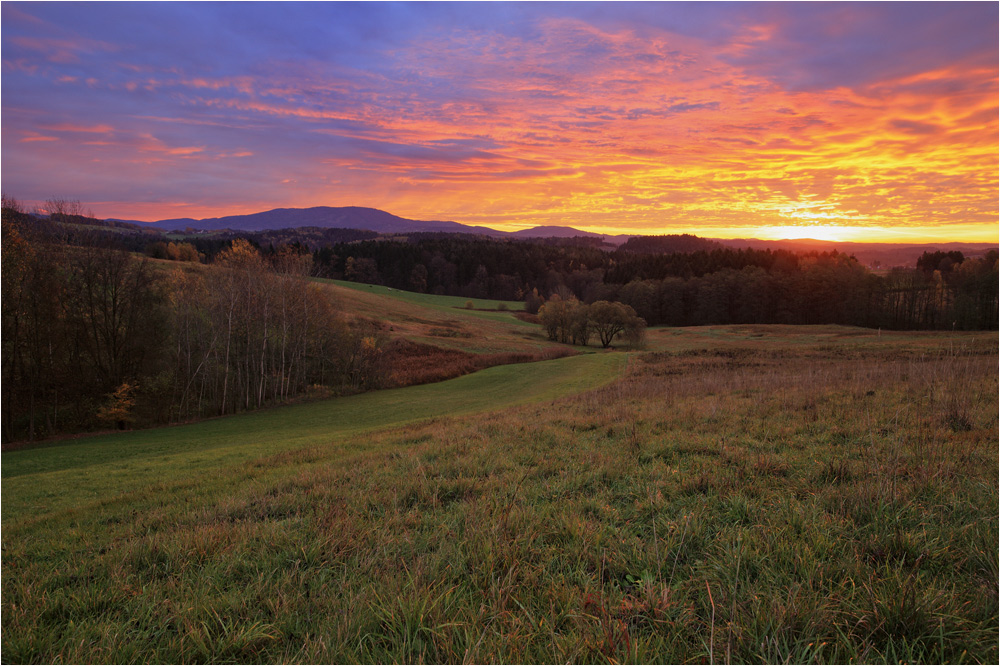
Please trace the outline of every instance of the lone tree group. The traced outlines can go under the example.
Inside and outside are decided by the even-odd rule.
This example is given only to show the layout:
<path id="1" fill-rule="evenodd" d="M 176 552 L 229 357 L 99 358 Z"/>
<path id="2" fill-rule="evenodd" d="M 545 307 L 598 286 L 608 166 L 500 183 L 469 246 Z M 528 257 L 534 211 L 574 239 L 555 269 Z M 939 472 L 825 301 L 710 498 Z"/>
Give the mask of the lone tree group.
<path id="1" fill-rule="evenodd" d="M 603 348 L 608 348 L 619 335 L 630 345 L 637 346 L 643 341 L 646 323 L 630 306 L 618 302 L 598 301 L 588 305 L 574 298 L 564 300 L 555 295 L 538 309 L 538 316 L 550 340 L 579 345 L 587 345 L 593 335 L 597 336 Z"/>

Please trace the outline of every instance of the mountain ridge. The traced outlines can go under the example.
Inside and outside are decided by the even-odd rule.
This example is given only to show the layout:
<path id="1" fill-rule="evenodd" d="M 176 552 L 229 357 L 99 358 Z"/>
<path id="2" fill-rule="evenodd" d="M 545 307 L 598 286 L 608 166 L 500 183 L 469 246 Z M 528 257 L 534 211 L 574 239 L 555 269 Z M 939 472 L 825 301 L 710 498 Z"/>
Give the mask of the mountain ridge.
<path id="1" fill-rule="evenodd" d="M 479 234 L 499 238 L 509 237 L 518 238 L 584 237 L 618 239 L 622 242 L 635 234 L 610 235 L 584 231 L 567 226 L 543 225 L 511 232 L 503 231 L 480 225 L 468 225 L 452 221 L 425 221 L 406 218 L 375 208 L 356 206 L 335 207 L 318 206 L 307 208 L 278 208 L 256 213 L 197 219 L 193 218 L 171 218 L 149 222 L 119 219 L 113 220 L 166 230 L 190 228 L 205 231 L 262 231 L 306 227 L 361 229 L 384 233 L 434 232 Z"/>
<path id="2" fill-rule="evenodd" d="M 483 226 L 467 225 L 452 221 L 424 221 L 408 219 L 376 208 L 356 206 L 335 207 L 319 206 L 307 208 L 278 208 L 256 213 L 199 219 L 189 218 L 175 218 L 149 222 L 130 220 L 116 220 L 164 230 L 192 228 L 207 231 L 225 230 L 254 232 L 305 227 L 336 228 L 367 230 L 383 234 L 401 234 L 421 232 L 464 233 L 483 235 L 494 238 L 568 238 L 577 237 L 602 238 L 608 245 L 618 246 L 642 234 L 600 234 L 558 225 L 542 225 L 513 232 L 506 232 Z M 912 265 L 923 251 L 956 250 L 976 254 L 997 246 L 989 243 L 943 242 L 921 243 L 874 243 L 827 241 L 811 239 L 766 240 L 753 238 L 721 239 L 701 237 L 728 247 L 749 247 L 757 249 L 786 249 L 796 251 L 839 251 L 854 255 L 864 264 L 874 266 Z"/>
<path id="3" fill-rule="evenodd" d="M 147 223 L 151 226 L 171 229 L 183 226 L 212 231 L 227 229 L 245 231 L 259 231 L 303 227 L 365 229 L 382 233 L 404 233 L 410 231 L 437 231 L 499 234 L 503 233 L 486 227 L 476 227 L 449 221 L 421 221 L 408 219 L 374 208 L 356 206 L 338 207 L 319 206 L 307 208 L 278 208 L 256 213 L 199 219 L 189 218 L 176 218 Z"/>

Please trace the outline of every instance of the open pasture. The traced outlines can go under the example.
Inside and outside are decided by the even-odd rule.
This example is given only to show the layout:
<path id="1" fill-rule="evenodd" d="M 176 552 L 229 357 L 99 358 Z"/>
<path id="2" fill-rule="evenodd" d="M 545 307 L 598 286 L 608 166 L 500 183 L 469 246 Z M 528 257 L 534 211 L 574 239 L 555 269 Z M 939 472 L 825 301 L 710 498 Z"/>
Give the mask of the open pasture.
<path id="1" fill-rule="evenodd" d="M 403 337 L 418 343 L 479 354 L 487 354 L 535 351 L 565 347 L 548 341 L 539 327 L 517 319 L 513 314 L 523 309 L 523 303 L 495 301 L 409 292 L 382 286 L 340 281 L 318 279 L 315 281 L 328 286 L 332 296 L 342 309 L 353 317 L 377 321 L 395 337 Z M 473 304 L 472 310 L 466 307 L 467 302 Z M 506 310 L 496 309 L 502 304 Z"/>
<path id="2" fill-rule="evenodd" d="M 887 334 L 829 327 L 652 330 L 649 353 L 591 354 L 542 363 L 506 366 L 468 376 L 467 394 L 445 382 L 204 422 L 205 432 L 172 428 L 3 453 L 3 661 L 424 662 L 900 662 L 995 663 L 998 656 L 997 335 Z M 524 394 L 472 385 L 506 372 Z M 341 427 L 319 414 L 344 408 Z M 567 384 L 550 368 L 576 369 Z M 548 375 L 549 388 L 530 393 Z M 116 458 L 134 468 L 115 471 Z"/>
<path id="3" fill-rule="evenodd" d="M 549 341 L 539 326 L 518 319 L 514 313 L 523 307 L 522 303 L 483 300 L 415 293 L 379 286 L 342 281 L 316 280 L 327 288 L 338 308 L 349 313 L 352 321 L 373 323 L 389 342 L 383 348 L 383 363 L 387 371 L 383 386 L 399 387 L 446 380 L 492 366 L 546 360 L 576 354 L 580 349 Z"/>

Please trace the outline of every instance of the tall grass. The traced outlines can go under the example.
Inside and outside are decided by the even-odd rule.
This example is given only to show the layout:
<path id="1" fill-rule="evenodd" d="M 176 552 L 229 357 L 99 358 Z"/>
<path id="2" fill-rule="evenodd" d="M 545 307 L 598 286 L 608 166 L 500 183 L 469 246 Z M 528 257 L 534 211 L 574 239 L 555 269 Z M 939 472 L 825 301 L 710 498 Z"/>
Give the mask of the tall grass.
<path id="1" fill-rule="evenodd" d="M 347 434 L 338 447 L 311 445 L 256 456 L 187 483 L 179 477 L 75 510 L 33 517 L 27 507 L 3 523 L 3 661 L 476 662 L 842 663 L 870 662 L 996 663 L 998 656 L 997 359 L 995 338 L 952 350 L 942 338 L 839 355 L 813 346 L 726 349 L 628 356 L 617 383 L 577 395 L 476 416 L 423 422 L 376 433 Z M 956 405 L 965 421 L 957 428 L 951 418 Z"/>

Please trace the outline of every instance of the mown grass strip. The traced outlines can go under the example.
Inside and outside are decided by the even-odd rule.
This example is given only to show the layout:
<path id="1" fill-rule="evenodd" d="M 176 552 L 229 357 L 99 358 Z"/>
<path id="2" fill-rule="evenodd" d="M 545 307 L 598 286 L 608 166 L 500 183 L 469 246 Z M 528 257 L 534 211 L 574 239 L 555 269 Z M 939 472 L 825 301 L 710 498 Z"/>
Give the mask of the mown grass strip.
<path id="1" fill-rule="evenodd" d="M 339 436 L 430 419 L 500 409 L 511 405 L 545 401 L 595 388 L 613 379 L 621 364 L 620 354 L 588 354 L 538 363 L 500 366 L 440 383 L 374 392 L 312 403 L 276 408 L 184 425 L 65 441 L 37 448 L 3 453 L 3 522 L 28 512 L 36 514 L 174 477 L 188 475 L 244 462 L 250 458 L 297 448 L 336 443 Z"/>

